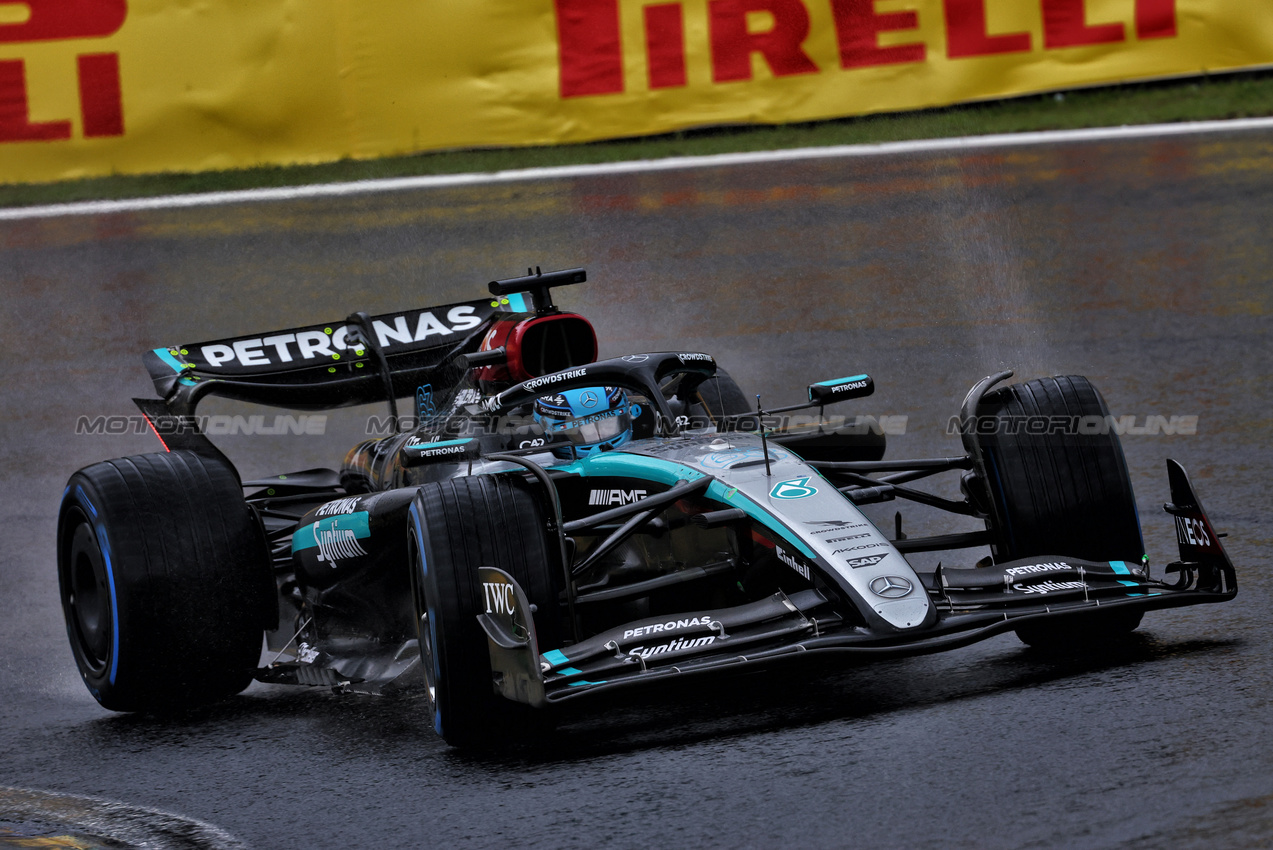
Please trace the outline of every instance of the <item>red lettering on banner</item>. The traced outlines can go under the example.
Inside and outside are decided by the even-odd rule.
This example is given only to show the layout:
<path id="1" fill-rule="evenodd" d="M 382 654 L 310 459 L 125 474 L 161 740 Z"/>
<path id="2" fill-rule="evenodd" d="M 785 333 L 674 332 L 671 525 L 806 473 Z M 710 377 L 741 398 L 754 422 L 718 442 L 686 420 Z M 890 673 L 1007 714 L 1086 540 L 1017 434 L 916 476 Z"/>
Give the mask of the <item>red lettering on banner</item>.
<path id="1" fill-rule="evenodd" d="M 559 49 L 560 89 L 562 98 L 590 95 L 621 93 L 624 87 L 618 0 L 555 0 Z"/>
<path id="2" fill-rule="evenodd" d="M 751 54 L 759 51 L 776 77 L 818 72 L 818 68 L 800 46 L 810 33 L 810 20 L 808 12 L 800 0 L 711 0 L 709 7 L 709 25 L 712 50 L 713 78 L 715 82 L 752 79 Z M 747 12 L 769 12 L 775 21 L 769 30 L 758 33 L 748 32 Z"/>
<path id="3" fill-rule="evenodd" d="M 29 10 L 29 17 L 20 23 L 0 24 L 0 43 L 19 43 L 104 37 L 118 32 L 127 15 L 127 0 L 22 0 Z M 77 56 L 77 72 L 84 137 L 118 136 L 124 133 L 118 53 L 97 53 Z M 0 142 L 65 140 L 71 137 L 70 121 L 30 122 L 24 63 L 19 59 L 0 62 Z"/>
<path id="4" fill-rule="evenodd" d="M 680 3 L 667 3 L 644 7 L 644 15 L 649 85 L 651 89 L 686 86 L 687 80 L 682 7 Z"/>
<path id="5" fill-rule="evenodd" d="M 985 0 L 944 0 L 947 36 L 947 54 L 949 58 L 957 58 L 1015 52 L 1025 52 L 1031 50 L 1031 38 L 1029 33 L 987 35 Z"/>
<path id="6" fill-rule="evenodd" d="M 30 10 L 30 16 L 22 23 L 0 25 L 0 43 L 43 41 L 110 36 L 122 26 L 126 16 L 126 0 L 21 0 Z"/>
<path id="7" fill-rule="evenodd" d="M 1175 0 L 1136 0 L 1136 20 L 1137 38 L 1144 39 L 1175 37 L 1177 33 Z"/>
<path id="8" fill-rule="evenodd" d="M 873 0 L 831 0 L 842 68 L 849 68 L 924 61 L 927 47 L 922 43 L 879 47 L 877 35 L 881 32 L 917 29 L 919 17 L 915 11 L 876 13 Z"/>
<path id="9" fill-rule="evenodd" d="M 77 66 L 83 130 L 85 137 L 119 136 L 124 134 L 118 55 L 114 53 L 81 55 L 77 57 Z"/>
<path id="10" fill-rule="evenodd" d="M 1087 25 L 1085 14 L 1085 0 L 1042 0 L 1045 48 L 1059 48 L 1125 41 L 1124 26 L 1120 23 L 1113 23 L 1097 25 Z"/>
<path id="11" fill-rule="evenodd" d="M 27 141 L 48 141 L 69 139 L 71 135 L 70 121 L 57 121 L 30 123 L 23 59 L 0 61 L 0 142 Z"/>

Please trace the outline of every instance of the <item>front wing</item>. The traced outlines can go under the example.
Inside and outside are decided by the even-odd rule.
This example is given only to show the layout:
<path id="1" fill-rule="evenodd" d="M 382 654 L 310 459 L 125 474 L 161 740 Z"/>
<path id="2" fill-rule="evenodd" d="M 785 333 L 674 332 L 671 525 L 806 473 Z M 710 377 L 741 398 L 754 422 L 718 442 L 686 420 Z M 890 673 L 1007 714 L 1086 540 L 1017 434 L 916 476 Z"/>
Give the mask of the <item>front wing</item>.
<path id="1" fill-rule="evenodd" d="M 1174 582 L 1152 579 L 1146 566 L 1119 561 L 1096 562 L 1060 556 L 1032 558 L 984 568 L 939 570 L 923 576 L 924 590 L 940 613 L 934 625 L 925 629 L 883 632 L 847 622 L 835 612 L 843 603 L 812 589 L 789 595 L 782 593 L 741 606 L 644 619 L 622 625 L 573 645 L 541 653 L 525 593 L 506 572 L 489 566 L 478 570 L 488 607 L 478 618 L 486 634 L 496 689 L 505 697 L 539 707 L 606 690 L 653 683 L 676 677 L 742 669 L 815 653 L 852 658 L 892 658 L 926 654 L 959 648 L 1032 623 L 1087 616 L 1097 611 L 1162 609 L 1231 600 L 1237 593 L 1236 572 L 1180 465 L 1167 461 L 1173 501 L 1163 508 L 1174 517 L 1181 560 L 1166 567 Z"/>

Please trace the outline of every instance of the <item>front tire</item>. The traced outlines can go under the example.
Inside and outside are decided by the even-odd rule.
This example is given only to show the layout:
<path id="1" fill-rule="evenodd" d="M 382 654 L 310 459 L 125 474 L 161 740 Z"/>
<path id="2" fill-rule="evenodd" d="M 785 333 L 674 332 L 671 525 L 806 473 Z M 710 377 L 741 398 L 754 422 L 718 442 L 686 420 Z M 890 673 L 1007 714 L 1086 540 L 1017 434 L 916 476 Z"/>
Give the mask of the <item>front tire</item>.
<path id="1" fill-rule="evenodd" d="M 480 566 L 500 567 L 514 577 L 535 609 L 534 622 L 541 646 L 559 646 L 562 625 L 557 600 L 562 581 L 560 553 L 548 533 L 542 506 L 529 487 L 518 479 L 481 475 L 423 485 L 410 508 L 408 552 L 416 611 L 417 630 L 433 728 L 451 746 L 470 746 L 505 740 L 511 735 L 537 727 L 534 710 L 498 696 L 493 685 L 487 639 L 476 617 L 486 609 L 477 571 Z"/>
<path id="2" fill-rule="evenodd" d="M 987 393 L 978 408 L 977 439 L 986 470 L 995 538 L 994 555 L 997 562 L 1040 556 L 1063 554 L 1090 560 L 1121 560 L 1139 564 L 1144 550 L 1135 497 L 1118 436 L 1109 426 L 1109 410 L 1099 392 L 1084 376 L 1046 377 Z M 1141 623 L 1140 611 L 1114 610 L 1024 626 L 1015 631 L 1026 644 L 1056 648 L 1103 642 L 1131 632 Z"/>
<path id="3" fill-rule="evenodd" d="M 72 651 L 86 686 L 103 707 L 116 711 L 177 710 L 206 703 L 241 692 L 250 682 L 259 658 L 262 635 L 271 612 L 276 612 L 270 563 L 260 526 L 244 501 L 236 474 L 225 462 L 186 451 L 128 457 L 96 464 L 76 472 L 69 481 L 60 508 L 58 534 L 58 572 L 60 592 Z"/>

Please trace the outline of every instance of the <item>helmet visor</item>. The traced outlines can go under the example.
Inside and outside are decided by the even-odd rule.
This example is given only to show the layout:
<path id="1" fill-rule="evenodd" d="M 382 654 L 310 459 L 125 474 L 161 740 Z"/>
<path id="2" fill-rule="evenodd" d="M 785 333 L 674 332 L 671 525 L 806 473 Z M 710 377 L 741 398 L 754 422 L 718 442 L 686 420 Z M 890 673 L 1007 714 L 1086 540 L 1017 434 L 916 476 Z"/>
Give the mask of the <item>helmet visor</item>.
<path id="1" fill-rule="evenodd" d="M 618 414 L 581 425 L 567 431 L 568 437 L 574 444 L 587 446 L 598 444 L 615 438 L 627 429 L 630 419 L 626 412 Z"/>

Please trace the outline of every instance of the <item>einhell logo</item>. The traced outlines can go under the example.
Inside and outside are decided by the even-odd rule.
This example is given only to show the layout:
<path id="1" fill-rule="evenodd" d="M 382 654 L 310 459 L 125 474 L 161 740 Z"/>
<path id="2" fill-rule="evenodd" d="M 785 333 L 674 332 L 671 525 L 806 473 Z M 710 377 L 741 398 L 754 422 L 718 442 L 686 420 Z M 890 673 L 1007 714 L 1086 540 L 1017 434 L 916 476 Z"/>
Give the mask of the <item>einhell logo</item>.
<path id="1" fill-rule="evenodd" d="M 926 61 L 930 46 L 920 41 L 904 42 L 904 32 L 919 28 L 919 11 L 876 11 L 875 0 L 709 0 L 707 7 L 710 56 L 713 83 L 752 80 L 751 54 L 759 52 L 775 77 L 822 73 L 803 46 L 811 31 L 810 9 L 816 4 L 829 4 L 842 69 Z M 620 0 L 555 0 L 559 45 L 560 90 L 562 98 L 624 93 L 624 58 L 620 21 Z M 1035 42 L 1030 32 L 988 33 L 987 5 L 1027 0 L 942 0 L 947 56 L 951 59 L 1033 51 Z M 656 2 L 642 6 L 648 87 L 652 90 L 687 86 L 687 60 L 683 2 Z M 1040 9 L 1044 50 L 1127 41 L 1124 23 L 1087 23 L 1085 0 L 1028 0 Z M 1136 40 L 1176 37 L 1176 0 L 1122 0 L 1134 8 Z M 757 13 L 764 13 L 769 23 L 756 25 Z M 880 46 L 882 33 L 891 44 Z"/>
<path id="2" fill-rule="evenodd" d="M 126 0 L 23 0 L 17 3 L 0 0 L 0 45 L 69 40 L 85 40 L 110 36 L 120 29 L 127 15 Z M 87 138 L 119 136 L 124 133 L 118 53 L 86 51 L 75 56 L 83 134 Z M 31 122 L 24 59 L 2 59 L 0 63 L 0 142 L 51 141 L 70 139 L 72 133 L 71 120 Z"/>

